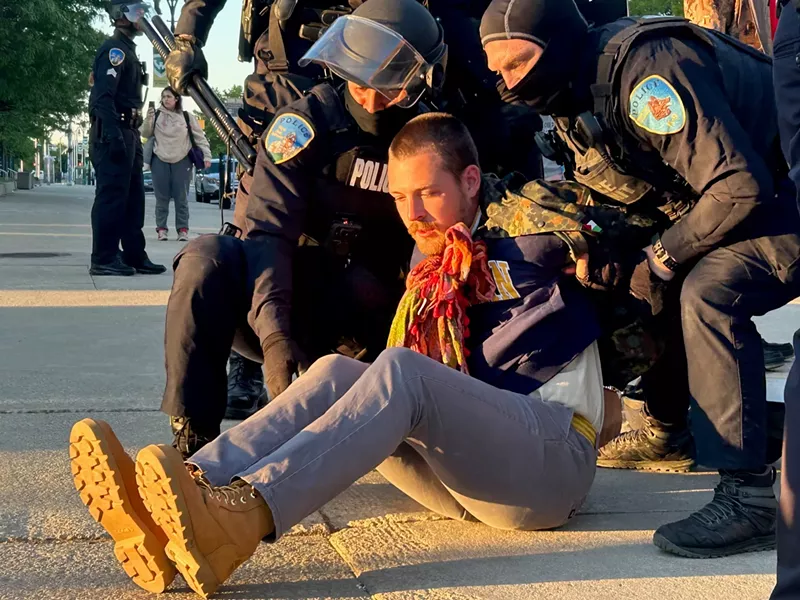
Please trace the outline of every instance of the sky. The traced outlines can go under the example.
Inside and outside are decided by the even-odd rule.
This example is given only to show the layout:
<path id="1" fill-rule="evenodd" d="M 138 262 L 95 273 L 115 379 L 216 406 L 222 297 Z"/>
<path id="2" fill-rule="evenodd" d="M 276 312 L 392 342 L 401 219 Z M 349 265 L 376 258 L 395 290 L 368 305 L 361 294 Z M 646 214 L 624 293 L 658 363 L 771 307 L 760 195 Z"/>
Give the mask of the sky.
<path id="1" fill-rule="evenodd" d="M 242 0 L 228 0 L 216 19 L 203 50 L 209 66 L 209 82 L 211 86 L 221 90 L 228 89 L 234 85 L 242 85 L 245 77 L 253 72 L 253 63 L 242 63 L 238 61 L 239 26 Z M 138 60 L 147 61 L 152 84 L 153 66 L 152 62 L 153 48 L 148 39 L 144 35 L 136 37 Z M 170 26 L 169 11 L 166 2 L 162 2 L 162 19 Z M 157 100 L 160 92 L 151 88 L 147 100 Z M 110 35 L 113 29 L 106 19 L 102 27 L 103 31 Z M 196 108 L 191 99 L 186 99 L 184 105 L 190 109 Z M 176 11 L 176 22 L 183 3 L 179 1 Z"/>

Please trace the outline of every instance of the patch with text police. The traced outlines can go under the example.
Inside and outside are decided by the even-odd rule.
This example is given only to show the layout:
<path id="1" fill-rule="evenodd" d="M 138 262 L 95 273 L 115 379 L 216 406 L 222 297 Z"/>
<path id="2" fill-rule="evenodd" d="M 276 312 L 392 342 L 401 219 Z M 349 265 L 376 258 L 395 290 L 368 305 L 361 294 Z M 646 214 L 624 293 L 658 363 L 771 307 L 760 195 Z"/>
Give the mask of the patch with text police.
<path id="1" fill-rule="evenodd" d="M 366 190 L 388 193 L 388 165 L 384 162 L 379 161 L 357 156 L 353 161 L 347 177 L 347 185 L 351 187 L 357 187 Z"/>
<path id="2" fill-rule="evenodd" d="M 315 136 L 314 130 L 306 119 L 294 113 L 284 113 L 274 119 L 264 139 L 264 145 L 268 154 L 275 164 L 281 164 L 296 156 L 309 145 Z"/>
<path id="3" fill-rule="evenodd" d="M 109 52 L 109 60 L 112 66 L 118 66 L 124 62 L 125 56 L 125 52 L 118 48 L 112 48 Z"/>
<path id="4" fill-rule="evenodd" d="M 679 95 L 672 85 L 660 76 L 656 75 L 651 75 L 639 82 L 631 92 L 629 104 L 629 117 L 641 128 L 651 133 L 665 135 L 677 133 L 682 130 L 686 122 L 686 111 Z"/>

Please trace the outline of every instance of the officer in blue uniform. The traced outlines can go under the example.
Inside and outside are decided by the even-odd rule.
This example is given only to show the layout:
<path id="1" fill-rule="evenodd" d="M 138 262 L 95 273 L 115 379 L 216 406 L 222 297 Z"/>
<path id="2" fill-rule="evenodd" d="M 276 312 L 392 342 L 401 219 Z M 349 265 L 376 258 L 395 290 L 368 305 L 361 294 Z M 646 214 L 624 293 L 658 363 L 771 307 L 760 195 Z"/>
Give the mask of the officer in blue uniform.
<path id="1" fill-rule="evenodd" d="M 691 464 L 685 397 L 691 397 L 691 431 L 699 463 L 719 469 L 721 479 L 711 503 L 686 519 L 659 527 L 653 541 L 664 550 L 687 557 L 711 557 L 774 548 L 777 505 L 773 490 L 774 473 L 767 455 L 767 409 L 762 344 L 751 317 L 779 308 L 800 294 L 797 257 L 800 253 L 800 221 L 778 143 L 778 131 L 769 58 L 725 35 L 699 28 L 681 19 L 623 19 L 598 29 L 590 29 L 571 0 L 494 0 L 482 19 L 481 34 L 490 67 L 502 73 L 510 92 L 542 112 L 556 116 L 560 136 L 574 159 L 576 179 L 633 213 L 662 214 L 662 233 L 623 256 L 598 266 L 590 251 L 588 277 L 600 277 L 599 285 L 620 281 L 655 311 L 674 316 L 683 335 L 667 348 L 656 385 L 648 388 L 646 426 L 622 435 L 600 450 L 598 466 L 654 469 Z M 688 367 L 689 394 L 672 385 L 685 381 Z"/>
<path id="2" fill-rule="evenodd" d="M 784 395 L 786 410 L 783 462 L 781 472 L 781 491 L 778 535 L 777 583 L 771 600 L 794 600 L 800 597 L 800 531 L 797 520 L 800 513 L 800 461 L 800 366 L 797 357 L 787 379 Z M 790 168 L 789 173 L 796 189 L 800 191 L 800 5 L 795 1 L 784 0 L 774 41 L 774 59 L 773 75 L 782 150 Z M 794 334 L 795 357 L 800 356 L 800 330 Z M 797 199 L 800 208 L 800 194 Z"/>
<path id="3" fill-rule="evenodd" d="M 264 364 L 267 388 L 274 399 L 309 360 L 335 350 L 369 360 L 385 347 L 389 326 L 404 285 L 403 275 L 410 257 L 411 245 L 387 188 L 387 150 L 398 129 L 422 110 L 419 99 L 434 96 L 441 88 L 447 55 L 442 29 L 428 11 L 414 0 L 368 0 L 349 16 L 339 17 L 307 54 L 305 59 L 325 65 L 349 82 L 336 88 L 326 83 L 313 88 L 309 94 L 279 111 L 259 141 L 259 152 L 244 224 L 249 235 L 243 240 L 228 236 L 204 236 L 188 244 L 175 260 L 175 278 L 167 312 L 166 341 L 167 384 L 162 408 L 172 419 L 176 447 L 188 455 L 218 435 L 225 408 L 226 360 L 231 347 L 246 357 Z M 396 52 L 397 62 L 383 60 Z M 350 53 L 340 51 L 348 43 Z M 356 344 L 341 342 L 342 336 Z"/>
<path id="4" fill-rule="evenodd" d="M 89 100 L 91 157 L 96 173 L 96 194 L 91 216 L 93 237 L 90 273 L 94 275 L 128 276 L 136 274 L 162 274 L 167 268 L 150 262 L 145 250 L 145 240 L 142 230 L 144 223 L 144 190 L 142 170 L 143 157 L 138 128 L 141 124 L 142 88 L 147 83 L 144 65 L 138 61 L 133 39 L 138 33 L 137 20 L 150 7 L 145 3 L 134 3 L 115 0 L 109 4 L 108 12 L 115 27 L 115 33 L 98 49 L 93 68 L 93 84 Z M 118 254 L 122 244 L 122 257 Z"/>
<path id="5" fill-rule="evenodd" d="M 325 78 L 323 71 L 317 64 L 298 65 L 299 60 L 311 46 L 315 38 L 335 17 L 358 7 L 364 0 L 335 1 L 331 0 L 244 0 L 239 39 L 239 61 L 254 63 L 254 72 L 245 79 L 243 105 L 238 114 L 241 128 L 256 143 L 276 112 Z M 455 113 L 467 123 L 478 143 L 484 166 L 501 165 L 507 169 L 524 172 L 530 179 L 541 175 L 541 157 L 536 147 L 524 144 L 541 126 L 540 118 L 526 107 L 503 104 L 497 89 L 498 77 L 487 69 L 480 44 L 477 22 L 489 1 L 434 0 L 421 2 L 441 22 L 450 56 L 445 87 L 439 99 L 439 107 Z M 172 86 L 182 94 L 192 74 L 209 75 L 203 48 L 216 17 L 226 4 L 226 0 L 186 0 L 176 27 L 176 47 L 166 61 L 166 69 Z M 245 418 L 266 403 L 260 366 L 232 351 L 230 359 L 227 418 Z M 248 236 L 249 224 L 245 217 L 253 178 L 242 172 L 239 180 L 233 222 Z"/>

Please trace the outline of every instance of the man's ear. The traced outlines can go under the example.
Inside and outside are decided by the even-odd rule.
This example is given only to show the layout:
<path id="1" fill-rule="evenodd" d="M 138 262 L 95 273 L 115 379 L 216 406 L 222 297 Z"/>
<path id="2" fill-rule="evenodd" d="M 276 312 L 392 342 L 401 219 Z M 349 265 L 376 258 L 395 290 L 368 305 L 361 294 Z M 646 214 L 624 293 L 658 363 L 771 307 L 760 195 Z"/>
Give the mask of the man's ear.
<path id="1" fill-rule="evenodd" d="M 477 195 L 479 191 L 481 183 L 481 169 L 476 165 L 469 165 L 463 172 L 461 177 L 462 185 L 469 198 L 471 198 Z"/>

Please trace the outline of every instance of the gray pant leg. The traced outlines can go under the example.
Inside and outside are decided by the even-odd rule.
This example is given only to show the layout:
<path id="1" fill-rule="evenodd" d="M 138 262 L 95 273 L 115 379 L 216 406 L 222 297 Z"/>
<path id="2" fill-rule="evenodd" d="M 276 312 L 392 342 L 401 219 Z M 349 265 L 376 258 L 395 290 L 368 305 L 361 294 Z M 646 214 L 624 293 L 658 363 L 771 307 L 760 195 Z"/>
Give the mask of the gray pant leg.
<path id="1" fill-rule="evenodd" d="M 454 497 L 450 492 L 441 482 L 426 461 L 410 444 L 403 442 L 390 457 L 385 460 L 377 467 L 377 471 L 394 486 L 423 506 L 431 511 L 455 520 L 476 520 Z"/>
<path id="2" fill-rule="evenodd" d="M 594 477 L 595 451 L 592 445 L 571 428 L 571 409 L 490 386 L 407 349 L 387 349 L 327 411 L 248 469 L 236 474 L 256 487 L 272 510 L 278 536 L 341 492 L 360 477 L 377 467 L 405 441 L 424 459 L 438 479 L 465 510 L 487 525 L 507 529 L 540 529 L 561 525 L 577 510 L 586 495 Z M 340 358 L 325 358 L 301 378 L 316 379 L 331 376 Z M 225 443 L 238 446 L 243 441 L 234 436 L 214 442 L 207 449 Z M 203 451 L 192 459 L 205 471 Z M 295 399 L 294 385 L 285 394 L 284 403 Z M 257 436 L 259 431 L 254 425 L 248 433 Z"/>
<path id="3" fill-rule="evenodd" d="M 155 215 L 156 225 L 156 229 L 168 229 L 167 223 L 169 214 L 169 205 L 171 194 L 171 165 L 161 160 L 154 154 L 152 158 L 151 169 L 152 179 L 156 201 Z"/>
<path id="4" fill-rule="evenodd" d="M 226 485 L 239 473 L 246 470 L 296 435 L 321 416 L 348 391 L 370 365 L 340 356 L 330 356 L 316 361 L 307 374 L 294 383 L 288 390 L 249 419 L 221 434 L 216 443 L 208 445 L 196 453 L 189 462 L 202 469 L 212 485 Z M 389 458 L 378 466 L 378 471 L 393 485 L 431 511 L 459 520 L 473 519 L 441 483 L 422 457 L 404 441 Z"/>
<path id="5" fill-rule="evenodd" d="M 170 194 L 175 203 L 176 230 L 189 229 L 189 202 L 188 198 L 193 166 L 188 156 L 179 162 L 171 165 L 171 190 Z"/>
<path id="6" fill-rule="evenodd" d="M 189 462 L 202 470 L 213 485 L 228 485 L 237 474 L 247 470 L 293 438 L 321 416 L 348 391 L 367 369 L 368 364 L 336 355 L 323 358 L 315 362 L 306 374 L 293 383 L 287 390 L 251 417 L 223 433 L 212 443 L 207 445 L 192 456 Z"/>

